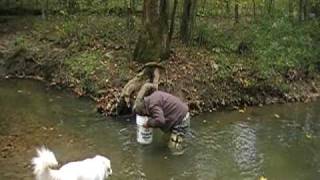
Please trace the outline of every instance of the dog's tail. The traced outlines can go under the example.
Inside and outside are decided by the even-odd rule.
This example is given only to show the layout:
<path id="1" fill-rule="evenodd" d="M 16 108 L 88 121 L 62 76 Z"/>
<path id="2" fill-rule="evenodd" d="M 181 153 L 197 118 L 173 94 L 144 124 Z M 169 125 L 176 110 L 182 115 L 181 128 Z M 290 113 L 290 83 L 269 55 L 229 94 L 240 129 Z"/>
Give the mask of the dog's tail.
<path id="1" fill-rule="evenodd" d="M 37 179 L 52 179 L 48 177 L 52 176 L 51 175 L 50 171 L 51 169 L 49 168 L 55 167 L 59 164 L 58 163 L 55 156 L 53 152 L 48 149 L 44 147 L 40 147 L 42 148 L 37 149 L 37 157 L 35 157 L 32 159 L 32 163 L 34 167 L 34 172 L 32 172 L 36 175 Z"/>

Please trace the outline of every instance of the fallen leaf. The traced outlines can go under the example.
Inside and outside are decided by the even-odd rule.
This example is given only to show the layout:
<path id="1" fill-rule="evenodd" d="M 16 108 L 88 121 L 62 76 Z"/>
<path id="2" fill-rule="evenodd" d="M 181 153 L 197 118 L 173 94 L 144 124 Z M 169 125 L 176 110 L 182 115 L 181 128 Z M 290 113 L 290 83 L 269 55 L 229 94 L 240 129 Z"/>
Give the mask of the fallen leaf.
<path id="1" fill-rule="evenodd" d="M 309 140 L 310 139 L 313 137 L 309 134 L 306 134 L 306 136 Z"/>
<path id="2" fill-rule="evenodd" d="M 262 176 L 258 179 L 261 180 L 267 180 L 267 178 L 263 176 Z"/>

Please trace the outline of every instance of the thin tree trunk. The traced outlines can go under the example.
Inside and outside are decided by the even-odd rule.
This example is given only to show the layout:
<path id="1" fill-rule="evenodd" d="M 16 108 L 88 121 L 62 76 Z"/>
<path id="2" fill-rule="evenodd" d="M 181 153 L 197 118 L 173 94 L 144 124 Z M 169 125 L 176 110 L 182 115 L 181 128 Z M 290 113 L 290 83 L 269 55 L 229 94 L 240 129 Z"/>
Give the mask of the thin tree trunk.
<path id="1" fill-rule="evenodd" d="M 225 0 L 226 6 L 226 13 L 229 17 L 230 13 L 230 1 L 229 0 Z"/>
<path id="2" fill-rule="evenodd" d="M 23 0 L 20 0 L 20 8 L 23 9 L 24 8 L 24 4 Z"/>
<path id="3" fill-rule="evenodd" d="M 304 3 L 303 8 L 304 6 L 303 10 L 304 20 L 307 20 L 308 18 L 308 0 L 304 0 Z"/>
<path id="4" fill-rule="evenodd" d="M 269 16 L 273 16 L 273 11 L 274 1 L 273 0 L 269 0 L 268 7 L 268 14 Z"/>
<path id="5" fill-rule="evenodd" d="M 132 18 L 133 10 L 133 3 L 132 1 L 134 0 L 126 0 L 127 12 L 127 27 L 130 32 L 134 27 L 133 16 Z"/>
<path id="6" fill-rule="evenodd" d="M 288 4 L 289 8 L 288 6 L 289 10 L 289 17 L 290 21 L 294 22 L 293 21 L 293 2 L 292 1 L 294 0 L 288 0 Z"/>
<path id="7" fill-rule="evenodd" d="M 269 0 L 263 0 L 264 4 L 264 6 L 262 6 L 263 10 L 263 14 L 265 15 L 269 15 L 268 14 Z"/>
<path id="8" fill-rule="evenodd" d="M 69 3 L 70 5 L 69 1 L 71 0 L 66 0 L 65 3 L 65 7 L 68 13 L 69 13 Z M 63 1 L 64 0 L 62 0 L 62 1 Z"/>
<path id="9" fill-rule="evenodd" d="M 146 12 L 147 14 L 147 11 L 145 9 L 147 8 L 148 2 L 147 0 L 144 0 L 143 5 L 143 9 L 142 20 L 142 24 L 145 24 L 145 20 L 147 16 Z"/>
<path id="10" fill-rule="evenodd" d="M 131 0 L 131 3 L 133 15 L 136 11 L 136 0 Z"/>
<path id="11" fill-rule="evenodd" d="M 252 0 L 253 6 L 253 18 L 256 19 L 256 5 L 255 0 Z"/>
<path id="12" fill-rule="evenodd" d="M 205 12 L 205 9 L 207 1 L 206 0 L 202 0 L 202 12 Z"/>
<path id="13" fill-rule="evenodd" d="M 303 19 L 303 0 L 299 0 L 299 21 L 302 21 Z"/>
<path id="14" fill-rule="evenodd" d="M 180 37 L 183 42 L 187 44 L 189 43 L 192 35 L 192 31 L 194 20 L 195 13 L 196 9 L 196 0 L 184 0 L 183 11 L 182 19 L 180 29 Z"/>
<path id="15" fill-rule="evenodd" d="M 10 0 L 6 0 L 6 5 L 7 9 L 10 9 Z"/>
<path id="16" fill-rule="evenodd" d="M 171 21 L 169 30 L 168 41 L 167 41 L 168 43 L 166 47 L 169 48 L 170 48 L 171 40 L 172 42 L 172 37 L 174 32 L 175 22 L 175 17 L 178 1 L 179 0 L 174 0 L 174 3 L 172 12 L 171 17 Z M 169 49 L 168 50 L 169 52 Z"/>
<path id="17" fill-rule="evenodd" d="M 235 3 L 235 10 L 234 8 L 235 12 L 235 23 L 239 23 L 239 0 L 236 0 Z"/>
<path id="18" fill-rule="evenodd" d="M 41 8 L 41 16 L 44 21 L 46 19 L 46 15 L 45 6 L 44 2 L 40 2 Z"/>
<path id="19" fill-rule="evenodd" d="M 191 13 L 190 11 L 192 4 L 191 0 L 184 0 L 183 11 L 181 24 L 180 31 L 180 36 L 182 41 L 186 43 L 189 41 L 189 35 L 190 37 L 189 33 L 190 13 Z"/>
<path id="20" fill-rule="evenodd" d="M 169 47 L 166 46 L 169 44 L 168 39 L 168 29 L 169 11 L 168 13 L 169 8 L 169 4 L 168 0 L 160 0 L 160 30 L 159 35 L 163 37 L 161 39 L 162 46 L 160 54 L 161 54 L 161 59 L 167 59 L 169 56 Z"/>
<path id="21" fill-rule="evenodd" d="M 196 12 L 197 10 L 196 8 L 197 4 L 197 0 L 193 0 L 193 5 L 191 9 L 190 25 L 190 39 L 191 41 L 193 37 L 192 34 L 193 36 L 193 31 L 195 23 Z"/>
<path id="22" fill-rule="evenodd" d="M 38 0 L 35 0 L 35 4 L 34 5 L 35 9 L 38 9 L 39 5 L 38 4 Z"/>
<path id="23" fill-rule="evenodd" d="M 46 0 L 46 12 L 48 16 L 49 8 L 49 0 Z"/>

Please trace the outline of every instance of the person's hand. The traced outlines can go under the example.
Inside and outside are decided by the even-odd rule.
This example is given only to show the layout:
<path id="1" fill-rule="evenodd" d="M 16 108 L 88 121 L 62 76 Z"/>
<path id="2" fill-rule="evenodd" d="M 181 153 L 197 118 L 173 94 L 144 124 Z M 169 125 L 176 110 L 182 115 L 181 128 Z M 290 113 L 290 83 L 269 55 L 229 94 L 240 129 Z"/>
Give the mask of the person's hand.
<path id="1" fill-rule="evenodd" d="M 148 124 L 147 123 L 147 122 L 143 124 L 144 129 L 145 128 L 149 128 Z"/>

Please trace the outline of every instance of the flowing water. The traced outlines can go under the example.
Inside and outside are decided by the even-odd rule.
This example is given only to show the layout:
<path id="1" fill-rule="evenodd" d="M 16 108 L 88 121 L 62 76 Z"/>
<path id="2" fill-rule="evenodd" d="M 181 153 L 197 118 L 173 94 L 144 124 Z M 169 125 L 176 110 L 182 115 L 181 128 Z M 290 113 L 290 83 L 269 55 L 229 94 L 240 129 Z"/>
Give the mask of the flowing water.
<path id="1" fill-rule="evenodd" d="M 30 161 L 35 154 L 35 148 L 44 145 L 54 151 L 58 160 L 62 164 L 70 161 L 79 160 L 99 154 L 105 155 L 111 159 L 113 172 L 112 179 L 189 180 L 226 180 L 259 179 L 264 177 L 270 180 L 320 180 L 320 102 L 304 104 L 273 105 L 260 108 L 247 108 L 243 114 L 236 111 L 217 112 L 205 114 L 192 118 L 192 128 L 195 133 L 195 138 L 191 139 L 190 144 L 184 155 L 180 156 L 172 156 L 167 148 L 160 131 L 154 131 L 154 142 L 150 145 L 141 145 L 136 142 L 136 133 L 135 124 L 126 120 L 108 119 L 96 113 L 94 103 L 85 98 L 77 98 L 69 92 L 49 89 L 41 83 L 27 80 L 6 80 L 0 82 L 0 180 L 33 179 Z"/>

